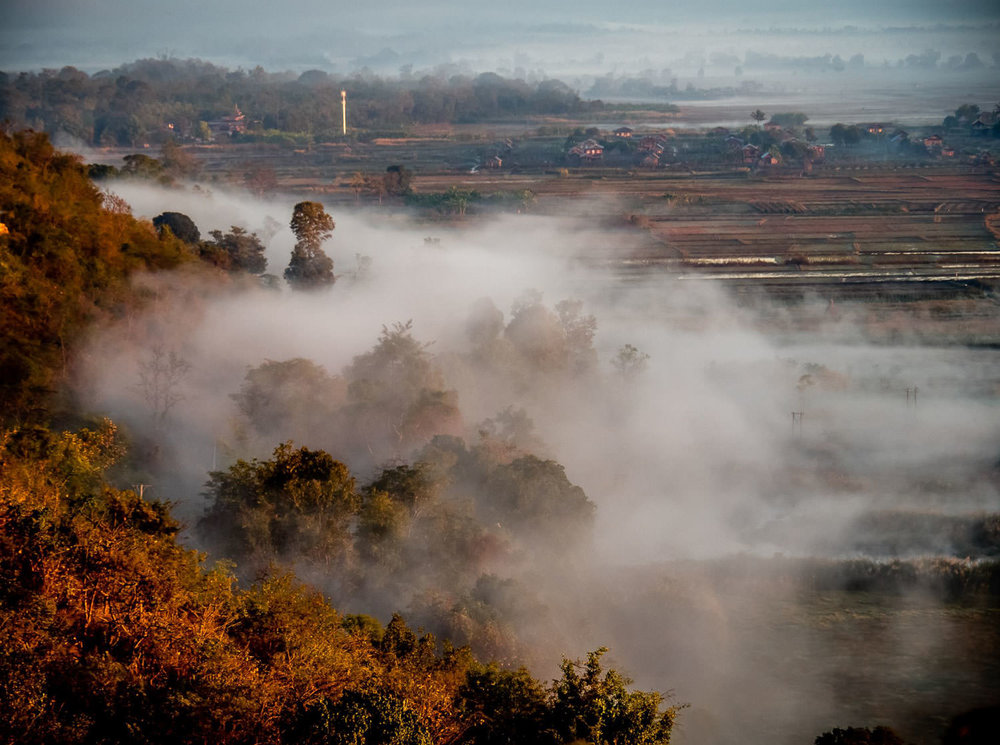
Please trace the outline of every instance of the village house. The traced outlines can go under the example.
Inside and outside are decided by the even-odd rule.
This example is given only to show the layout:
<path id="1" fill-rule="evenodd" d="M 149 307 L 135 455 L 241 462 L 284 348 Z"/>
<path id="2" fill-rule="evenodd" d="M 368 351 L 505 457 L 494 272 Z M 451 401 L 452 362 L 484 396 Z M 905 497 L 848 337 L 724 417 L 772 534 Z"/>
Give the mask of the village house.
<path id="1" fill-rule="evenodd" d="M 744 163 L 750 165 L 756 162 L 760 155 L 760 148 L 752 143 L 744 146 L 742 150 Z"/>
<path id="2" fill-rule="evenodd" d="M 623 126 L 613 131 L 614 136 L 620 138 L 630 138 L 634 135 L 634 130 L 627 126 Z"/>
<path id="3" fill-rule="evenodd" d="M 492 169 L 498 169 L 502 167 L 503 161 L 499 155 L 495 154 L 486 160 L 485 167 Z"/>
<path id="4" fill-rule="evenodd" d="M 889 126 L 888 124 L 880 123 L 872 123 L 864 126 L 866 134 L 873 136 L 881 136 L 885 133 Z"/>
<path id="5" fill-rule="evenodd" d="M 587 140 L 583 145 L 583 153 L 585 157 L 594 159 L 602 157 L 604 153 L 604 147 L 594 140 Z"/>
<path id="6" fill-rule="evenodd" d="M 997 118 L 992 112 L 982 112 L 970 126 L 971 134 L 978 136 L 985 136 L 992 130 Z"/>
<path id="7" fill-rule="evenodd" d="M 821 145 L 809 145 L 806 151 L 808 160 L 814 163 L 822 163 L 825 159 L 825 146 Z"/>
<path id="8" fill-rule="evenodd" d="M 923 144 L 929 153 L 930 152 L 940 151 L 943 145 L 943 140 L 940 135 L 934 134 L 923 139 Z"/>
<path id="9" fill-rule="evenodd" d="M 604 153 L 604 147 L 594 139 L 588 139 L 570 149 L 569 155 L 577 157 L 583 160 L 598 160 L 602 158 Z"/>
<path id="10" fill-rule="evenodd" d="M 665 135 L 657 133 L 657 134 L 644 136 L 640 141 L 638 149 L 643 152 L 662 151 L 668 139 Z"/>
<path id="11" fill-rule="evenodd" d="M 231 135 L 245 132 L 247 128 L 245 116 L 240 110 L 237 105 L 234 105 L 233 112 L 216 120 L 208 122 L 209 127 L 214 135 Z"/>

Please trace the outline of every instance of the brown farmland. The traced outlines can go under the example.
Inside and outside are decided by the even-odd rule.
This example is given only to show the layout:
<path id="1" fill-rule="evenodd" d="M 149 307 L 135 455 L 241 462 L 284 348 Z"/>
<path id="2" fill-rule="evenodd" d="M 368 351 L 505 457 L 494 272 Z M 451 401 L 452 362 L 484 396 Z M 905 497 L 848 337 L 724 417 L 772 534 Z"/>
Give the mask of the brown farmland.
<path id="1" fill-rule="evenodd" d="M 498 133 L 482 127 L 473 131 L 319 146 L 297 151 L 270 145 L 228 145 L 191 148 L 206 180 L 242 186 L 248 168 L 270 168 L 280 191 L 314 196 L 334 210 L 363 208 L 374 212 L 407 209 L 403 199 L 356 192 L 351 183 L 355 174 L 378 175 L 389 165 L 402 165 L 413 173 L 412 188 L 421 195 L 442 194 L 451 189 L 487 196 L 531 193 L 530 203 L 508 202 L 531 213 L 579 215 L 608 236 L 602 255 L 584 257 L 621 278 L 662 271 L 680 279 L 721 280 L 748 303 L 761 295 L 796 302 L 808 294 L 827 300 L 877 302 L 870 310 L 875 317 L 894 314 L 892 303 L 905 302 L 905 312 L 926 311 L 932 330 L 955 314 L 937 307 L 941 302 L 962 302 L 960 331 L 945 334 L 952 342 L 968 335 L 978 343 L 1000 343 L 996 320 L 996 288 L 1000 282 L 1000 175 L 995 167 L 928 160 L 893 162 L 851 156 L 816 166 L 807 174 L 796 166 L 754 170 L 695 160 L 655 169 L 614 167 L 610 164 L 564 167 L 563 138 L 523 132 L 501 169 L 476 168 L 499 146 Z M 472 222 L 495 213 L 472 202 L 464 215 L 423 209 L 418 216 L 443 225 Z M 676 142 L 690 141 L 697 150 L 698 135 L 684 134 Z"/>

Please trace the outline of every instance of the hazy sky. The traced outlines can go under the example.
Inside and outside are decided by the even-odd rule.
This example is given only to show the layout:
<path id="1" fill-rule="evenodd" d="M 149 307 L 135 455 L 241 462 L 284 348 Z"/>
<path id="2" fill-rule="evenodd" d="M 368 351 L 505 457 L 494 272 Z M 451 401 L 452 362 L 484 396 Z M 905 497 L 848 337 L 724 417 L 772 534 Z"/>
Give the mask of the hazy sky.
<path id="1" fill-rule="evenodd" d="M 347 73 L 387 49 L 382 59 L 390 65 L 412 64 L 418 68 L 461 61 L 478 70 L 512 66 L 557 68 L 560 62 L 588 60 L 611 71 L 647 60 L 654 67 L 689 54 L 736 53 L 788 49 L 791 54 L 840 54 L 846 57 L 865 49 L 871 58 L 884 46 L 888 57 L 938 47 L 945 55 L 975 51 L 987 61 L 1000 47 L 1000 5 L 993 0 L 878 0 L 843 0 L 835 4 L 802 0 L 769 0 L 765 2 L 640 0 L 617 6 L 601 0 L 578 0 L 572 4 L 543 0 L 509 0 L 503 4 L 440 0 L 418 3 L 395 0 L 370 4 L 323 0 L 169 0 L 0 0 L 4 18 L 0 34 L 0 69 L 14 70 L 73 65 L 90 72 L 148 56 L 197 57 L 233 66 L 262 65 L 269 69 L 325 69 Z M 881 32 L 886 27 L 919 27 L 923 30 L 900 45 L 898 32 Z M 781 45 L 758 32 L 781 28 Z M 842 31 L 847 26 L 859 26 L 865 33 Z M 842 30 L 831 37 L 816 33 L 823 30 Z"/>

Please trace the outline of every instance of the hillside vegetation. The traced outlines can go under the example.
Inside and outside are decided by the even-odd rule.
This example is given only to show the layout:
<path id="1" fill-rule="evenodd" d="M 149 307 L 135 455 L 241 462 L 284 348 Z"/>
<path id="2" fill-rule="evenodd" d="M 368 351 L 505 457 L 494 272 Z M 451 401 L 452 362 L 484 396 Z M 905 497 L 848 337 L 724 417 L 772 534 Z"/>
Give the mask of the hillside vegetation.
<path id="1" fill-rule="evenodd" d="M 205 521 L 225 523 L 232 554 L 248 565 L 206 566 L 204 556 L 182 546 L 168 506 L 112 484 L 111 468 L 134 455 L 113 422 L 105 420 L 66 430 L 55 425 L 53 393 L 71 365 L 75 347 L 88 324 L 143 302 L 128 281 L 138 271 L 172 269 L 196 256 L 169 232 L 132 218 L 126 205 L 94 188 L 77 159 L 55 152 L 44 135 L 27 132 L 0 136 L 0 208 L 6 231 L 0 236 L 3 390 L 0 441 L 0 624 L 5 637 L 0 664 L 0 742 L 91 743 L 394 743 L 668 743 L 677 710 L 658 693 L 630 691 L 628 679 L 602 665 L 603 648 L 581 661 L 563 660 L 560 677 L 547 685 L 524 669 L 477 661 L 469 650 L 410 629 L 398 614 L 385 626 L 370 616 L 341 614 L 320 594 L 282 568 L 284 542 L 293 537 L 325 562 L 346 552 L 404 558 L 409 547 L 394 530 L 419 518 L 413 510 L 422 483 L 419 469 L 392 469 L 361 491 L 346 467 L 323 452 L 280 446 L 271 461 L 240 462 L 211 478 L 214 506 Z M 535 459 L 516 460 L 510 469 L 470 461 L 468 473 L 494 479 L 517 500 L 533 493 L 520 482 L 540 477 L 565 498 L 555 509 L 588 517 L 589 501 L 566 480 L 559 466 Z M 502 504 L 492 508 L 516 522 L 547 518 L 546 505 L 534 504 L 522 515 Z M 439 520 L 461 520 L 442 505 Z"/>
<path id="2" fill-rule="evenodd" d="M 127 204 L 114 195 L 100 191 L 91 181 L 79 158 L 56 151 L 44 134 L 27 131 L 8 134 L 0 131 L 0 220 L 6 228 L 0 236 L 0 421 L 11 422 L 44 418 L 44 409 L 58 379 L 65 373 L 72 353 L 72 342 L 87 324 L 99 318 L 120 315 L 137 299 L 127 280 L 136 272 L 174 268 L 191 258 L 183 243 L 168 234 L 159 236 L 150 223 L 134 220 Z"/>

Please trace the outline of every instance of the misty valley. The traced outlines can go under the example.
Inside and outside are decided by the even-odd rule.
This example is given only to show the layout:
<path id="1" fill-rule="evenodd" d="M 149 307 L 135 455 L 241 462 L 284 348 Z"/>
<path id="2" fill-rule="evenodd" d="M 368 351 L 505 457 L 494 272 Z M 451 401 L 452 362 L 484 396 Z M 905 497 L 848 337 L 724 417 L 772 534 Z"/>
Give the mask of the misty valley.
<path id="1" fill-rule="evenodd" d="M 889 722 L 909 738 L 944 726 L 936 711 L 988 705 L 996 694 L 996 495 L 1000 353 L 994 348 L 919 343 L 919 320 L 891 345 L 865 338 L 865 304 L 808 298 L 780 309 L 789 316 L 783 332 L 769 332 L 760 319 L 775 309 L 741 306 L 722 288 L 663 276 L 615 278 L 594 267 L 593 257 L 624 238 L 580 227 L 581 216 L 515 217 L 450 228 L 344 213 L 327 245 L 335 267 L 350 267 L 365 255 L 364 271 L 344 272 L 329 291 L 306 295 L 243 284 L 209 291 L 189 282 L 158 295 L 155 311 L 108 327 L 91 339 L 81 393 L 92 410 L 106 411 L 156 456 L 151 488 L 165 490 L 191 530 L 191 544 L 236 561 L 237 575 L 249 579 L 275 561 L 292 567 L 343 611 L 388 619 L 393 612 L 486 658 L 551 674 L 560 654 L 608 645 L 611 658 L 645 687 L 673 691 L 673 702 L 685 704 L 675 735 L 683 741 L 740 741 L 745 727 L 783 741 L 806 741 L 832 722 Z M 157 398 L 134 382 L 159 367 L 174 400 L 169 412 L 154 412 Z M 291 204 L 233 203 L 250 226 L 291 209 Z M 173 377 L 162 351 L 174 352 L 186 367 Z M 271 265 L 283 259 L 281 231 L 271 241 Z M 133 203 L 152 198 L 121 185 L 120 193 Z M 297 471 L 321 474 L 321 495 Z"/>
<path id="2" fill-rule="evenodd" d="M 759 15 L 719 0 L 721 19 L 673 8 L 706 25 L 664 52 L 681 27 L 614 17 L 507 19 L 464 28 L 461 12 L 422 34 L 345 10 L 360 30 L 331 32 L 341 49 L 282 48 L 287 19 L 274 22 L 274 40 L 222 41 L 204 60 L 163 53 L 112 68 L 0 71 L 0 654 L 0 743 L 343 745 L 745 745 L 975 745 L 1000 741 L 1000 121 L 996 11 L 970 2 L 957 20 L 888 3 L 870 23 L 821 29 L 808 9 Z M 23 64 L 89 48 L 81 37 L 47 50 L 47 22 L 74 8 L 16 3 L 23 39 L 0 29 L 0 58 Z M 217 59 L 250 55 L 288 68 L 226 68 Z M 238 9 L 222 2 L 184 44 Z M 421 47 L 448 35 L 463 58 Z"/>

